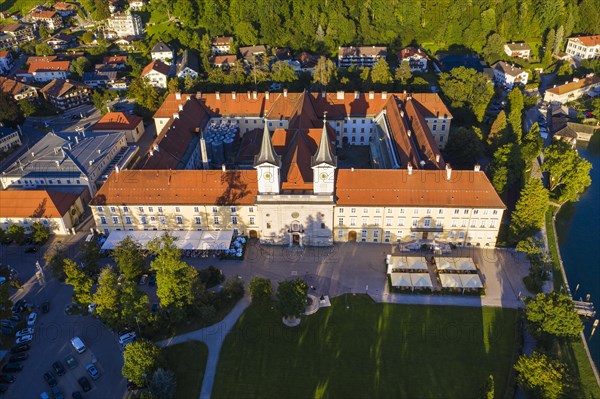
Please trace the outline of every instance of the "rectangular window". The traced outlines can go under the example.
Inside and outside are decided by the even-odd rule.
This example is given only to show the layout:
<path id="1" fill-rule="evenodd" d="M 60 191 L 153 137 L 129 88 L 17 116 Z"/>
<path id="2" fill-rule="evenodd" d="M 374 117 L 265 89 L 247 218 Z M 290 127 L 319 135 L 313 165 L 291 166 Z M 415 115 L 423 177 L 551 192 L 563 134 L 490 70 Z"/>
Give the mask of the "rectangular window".
<path id="1" fill-rule="evenodd" d="M 175 206 L 175 211 L 176 213 L 180 213 L 181 212 L 181 208 L 177 206 L 176 208 Z"/>
<path id="2" fill-rule="evenodd" d="M 386 226 L 392 226 L 392 220 L 394 219 L 390 218 L 386 218 Z"/>
<path id="3" fill-rule="evenodd" d="M 338 218 L 338 222 L 339 226 L 343 226 L 344 224 L 344 219 L 345 218 L 342 217 Z"/>
<path id="4" fill-rule="evenodd" d="M 476 227 L 476 225 L 477 219 L 472 219 L 470 225 L 470 227 Z"/>
<path id="5" fill-rule="evenodd" d="M 417 227 L 418 225 L 418 219 L 412 219 L 412 227 Z"/>
<path id="6" fill-rule="evenodd" d="M 103 207 L 99 206 L 97 208 L 98 213 L 99 212 L 103 212 Z"/>
<path id="7" fill-rule="evenodd" d="M 119 218 L 117 216 L 113 216 L 112 218 L 113 224 L 118 224 L 119 222 Z"/>
<path id="8" fill-rule="evenodd" d="M 195 213 L 199 213 L 199 207 L 195 206 L 197 207 L 194 207 L 194 211 Z"/>
<path id="9" fill-rule="evenodd" d="M 455 209 L 454 212 L 454 214 L 459 214 L 459 209 Z"/>
<path id="10" fill-rule="evenodd" d="M 219 225 L 220 224 L 220 220 L 219 216 L 214 216 L 214 220 L 213 224 L 215 225 Z"/>
<path id="11" fill-rule="evenodd" d="M 126 206 L 123 207 L 123 212 L 126 213 L 130 212 L 129 211 L 129 208 Z"/>
<path id="12" fill-rule="evenodd" d="M 342 230 L 338 230 L 338 238 L 342 238 L 344 235 L 344 231 Z"/>
<path id="13" fill-rule="evenodd" d="M 154 212 L 153 207 L 148 207 L 148 212 L 153 213 Z"/>
<path id="14" fill-rule="evenodd" d="M 498 213 L 498 211 L 497 210 L 493 210 L 493 215 L 497 215 Z"/>
<path id="15" fill-rule="evenodd" d="M 389 231 L 385 231 L 384 236 L 386 238 L 390 238 L 391 236 L 391 232 Z"/>
<path id="16" fill-rule="evenodd" d="M 356 217 L 351 217 L 350 220 L 350 226 L 356 226 Z"/>
<path id="17" fill-rule="evenodd" d="M 363 208 L 363 214 L 368 214 L 369 212 L 368 213 L 368 208 Z"/>
<path id="18" fill-rule="evenodd" d="M 164 225 L 166 224 L 166 220 L 165 216 L 159 216 L 158 219 L 160 224 Z"/>
<path id="19" fill-rule="evenodd" d="M 182 223 L 183 225 L 183 217 L 181 216 L 176 216 L 176 223 L 181 225 Z"/>
<path id="20" fill-rule="evenodd" d="M 452 239 L 454 239 L 456 235 L 456 232 L 455 231 L 451 231 L 449 237 Z"/>
<path id="21" fill-rule="evenodd" d="M 418 208 L 414 208 L 413 213 L 414 214 L 418 214 L 419 213 L 419 209 Z"/>
<path id="22" fill-rule="evenodd" d="M 479 211 L 476 209 L 473 211 L 474 216 L 475 215 L 477 215 Z"/>
<path id="23" fill-rule="evenodd" d="M 132 224 L 132 221 L 130 216 L 125 216 L 125 223 L 128 224 Z"/>
<path id="24" fill-rule="evenodd" d="M 237 225 L 238 224 L 238 220 L 237 216 L 232 216 L 231 219 L 231 221 L 233 225 Z"/>
<path id="25" fill-rule="evenodd" d="M 379 208 L 378 207 L 375 211 L 376 214 L 381 214 L 381 209 Z"/>
<path id="26" fill-rule="evenodd" d="M 230 212 L 232 213 L 236 213 L 237 211 L 236 207 L 230 207 Z"/>
<path id="27" fill-rule="evenodd" d="M 486 209 L 484 210 L 483 211 L 483 215 L 488 215 L 488 210 Z"/>
<path id="28" fill-rule="evenodd" d="M 404 226 L 405 224 L 405 218 L 399 218 L 398 222 L 398 226 Z"/>
<path id="29" fill-rule="evenodd" d="M 218 208 L 217 207 L 213 207 L 212 210 L 213 213 L 218 213 Z"/>
<path id="30" fill-rule="evenodd" d="M 459 239 L 463 239 L 465 237 L 465 233 L 461 231 L 460 233 L 459 231 L 458 237 Z"/>
<path id="31" fill-rule="evenodd" d="M 354 214 L 356 213 L 356 208 L 351 208 L 351 213 Z"/>
<path id="32" fill-rule="evenodd" d="M 431 219 L 427 218 L 425 219 L 424 220 L 424 227 L 429 228 L 431 224 Z"/>
<path id="33" fill-rule="evenodd" d="M 388 208 L 387 211 L 388 214 L 392 214 L 393 213 L 393 209 L 392 208 Z"/>
<path id="34" fill-rule="evenodd" d="M 141 213 L 145 212 L 144 211 L 144 208 L 142 207 L 138 207 L 138 211 Z"/>
<path id="35" fill-rule="evenodd" d="M 326 227 L 325 223 L 321 223 L 321 229 L 325 229 Z"/>
<path id="36" fill-rule="evenodd" d="M 426 211 L 426 214 L 429 215 L 432 213 L 432 210 L 428 208 Z"/>
<path id="37" fill-rule="evenodd" d="M 110 212 L 115 213 L 116 212 L 116 208 L 111 206 L 110 208 Z"/>
<path id="38" fill-rule="evenodd" d="M 486 219 L 481 219 L 480 224 L 480 228 L 484 228 L 486 224 Z"/>
<path id="39" fill-rule="evenodd" d="M 462 219 L 461 223 L 461 227 L 467 227 L 468 220 L 466 219 Z"/>
<path id="40" fill-rule="evenodd" d="M 443 225 L 443 221 L 441 220 L 437 220 L 436 222 L 436 226 L 437 228 L 441 228 Z"/>
<path id="41" fill-rule="evenodd" d="M 406 213 L 404 212 L 406 211 L 402 208 L 401 208 L 399 213 L 402 214 Z"/>
<path id="42" fill-rule="evenodd" d="M 374 225 L 376 226 L 380 226 L 381 224 L 381 218 L 379 217 L 375 217 L 374 220 Z"/>
<path id="43" fill-rule="evenodd" d="M 201 224 L 201 217 L 197 216 L 195 218 L 195 224 Z"/>
<path id="44" fill-rule="evenodd" d="M 470 214 L 469 213 L 469 210 L 467 209 L 465 209 L 463 213 L 466 215 Z"/>
<path id="45" fill-rule="evenodd" d="M 344 213 L 344 208 L 339 208 L 339 213 L 342 214 Z"/>
<path id="46" fill-rule="evenodd" d="M 271 229 L 271 223 L 268 223 L 267 221 L 266 225 L 267 229 Z"/>
<path id="47" fill-rule="evenodd" d="M 374 230 L 373 233 L 374 238 L 378 238 L 379 236 L 379 232 L 378 230 Z"/>
<path id="48" fill-rule="evenodd" d="M 157 207 L 157 212 L 159 213 L 163 213 L 163 207 Z"/>
<path id="49" fill-rule="evenodd" d="M 362 220 L 362 226 L 367 226 L 368 224 L 368 217 L 363 217 Z"/>
<path id="50" fill-rule="evenodd" d="M 249 207 L 248 209 L 249 213 L 254 213 L 254 208 L 253 207 Z"/>
<path id="51" fill-rule="evenodd" d="M 363 239 L 367 237 L 367 230 L 362 230 L 361 232 L 361 236 Z"/>
<path id="52" fill-rule="evenodd" d="M 251 216 L 250 218 L 249 216 L 249 223 L 250 225 L 254 225 L 255 223 L 255 217 Z"/>
<path id="53" fill-rule="evenodd" d="M 443 214 L 443 209 L 440 208 L 438 211 L 438 214 L 441 215 Z"/>
<path id="54" fill-rule="evenodd" d="M 101 216 L 100 219 L 100 224 L 106 224 L 106 218 L 105 216 Z"/>
<path id="55" fill-rule="evenodd" d="M 141 216 L 141 218 L 140 219 L 142 224 L 147 224 L 147 220 L 146 216 Z"/>
<path id="56" fill-rule="evenodd" d="M 157 223 L 156 222 L 156 218 L 155 216 L 151 216 L 150 218 L 150 222 L 153 224 Z"/>
<path id="57" fill-rule="evenodd" d="M 496 224 L 496 220 L 490 220 L 490 221 L 489 227 L 491 228 L 495 228 Z"/>

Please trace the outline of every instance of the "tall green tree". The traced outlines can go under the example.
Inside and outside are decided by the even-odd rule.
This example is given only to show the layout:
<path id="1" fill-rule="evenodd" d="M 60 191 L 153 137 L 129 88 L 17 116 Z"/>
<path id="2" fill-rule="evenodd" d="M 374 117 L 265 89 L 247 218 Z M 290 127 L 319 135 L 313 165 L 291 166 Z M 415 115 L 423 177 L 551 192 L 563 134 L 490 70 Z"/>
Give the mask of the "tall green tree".
<path id="1" fill-rule="evenodd" d="M 487 144 L 494 150 L 503 145 L 509 142 L 507 130 L 507 119 L 506 114 L 503 109 L 496 117 L 496 118 L 492 124 L 489 132 L 487 138 Z"/>
<path id="2" fill-rule="evenodd" d="M 544 151 L 544 162 L 541 169 L 549 174 L 549 189 L 555 199 L 560 202 L 577 201 L 580 195 L 591 183 L 590 173 L 591 167 L 590 162 L 580 156 L 570 145 L 563 141 L 556 141 Z"/>
<path id="3" fill-rule="evenodd" d="M 544 50 L 542 62 L 545 65 L 550 65 L 552 62 L 552 53 L 554 49 L 555 41 L 555 31 L 554 29 L 550 29 L 547 33 L 545 38 L 544 45 Z"/>
<path id="4" fill-rule="evenodd" d="M 163 307 L 172 307 L 181 311 L 186 306 L 191 304 L 194 298 L 193 291 L 194 284 L 198 274 L 196 270 L 180 260 L 181 255 L 179 250 L 174 244 L 175 238 L 167 233 L 155 239 L 148 244 L 148 247 L 152 253 L 156 255 L 156 259 L 152 262 L 151 267 L 157 274 L 157 294 Z"/>
<path id="5" fill-rule="evenodd" d="M 36 45 L 35 46 L 35 54 L 38 56 L 47 56 L 52 55 L 54 54 L 54 50 L 46 43 L 40 43 Z"/>
<path id="6" fill-rule="evenodd" d="M 535 233 L 542 227 L 547 210 L 549 206 L 549 192 L 544 188 L 540 179 L 531 178 L 522 190 L 520 197 L 513 212 L 510 227 L 515 243 Z"/>
<path id="7" fill-rule="evenodd" d="M 124 358 L 124 363 L 122 369 L 122 373 L 123 377 L 127 378 L 139 386 L 143 386 L 150 382 L 152 375 L 160 366 L 162 362 L 160 348 L 150 341 L 144 340 L 131 343 L 126 346 L 123 354 Z"/>
<path id="8" fill-rule="evenodd" d="M 0 288 L 0 318 L 6 319 L 12 316 L 12 308 L 13 304 L 10 298 L 10 294 L 8 284 L 3 284 Z"/>
<path id="9" fill-rule="evenodd" d="M 110 17 L 110 11 L 108 5 L 108 1 L 106 0 L 94 0 L 94 12 L 92 13 L 93 19 L 97 21 L 101 21 L 106 19 Z"/>
<path id="10" fill-rule="evenodd" d="M 98 280 L 98 287 L 93 297 L 93 300 L 97 305 L 95 312 L 107 325 L 115 329 L 121 326 L 121 307 L 120 288 L 118 282 L 118 275 L 112 267 L 106 267 L 101 270 Z"/>
<path id="11" fill-rule="evenodd" d="M 487 37 L 486 45 L 483 49 L 483 53 L 484 57 L 489 64 L 496 62 L 504 56 L 504 46 L 506 41 L 499 33 L 493 33 Z"/>
<path id="12" fill-rule="evenodd" d="M 73 286 L 74 293 L 73 298 L 74 302 L 82 306 L 87 306 L 93 301 L 91 289 L 93 285 L 93 281 L 89 275 L 80 269 L 74 261 L 70 259 L 64 259 L 64 270 L 66 277 L 66 283 Z"/>
<path id="13" fill-rule="evenodd" d="M 522 355 L 517 361 L 514 367 L 517 372 L 517 381 L 520 386 L 533 397 L 543 399 L 558 399 L 563 398 L 568 390 L 569 384 L 568 370 L 566 365 L 541 353 L 535 352 L 530 356 Z"/>
<path id="14" fill-rule="evenodd" d="M 396 81 L 400 82 L 403 86 L 407 84 L 408 80 L 412 78 L 412 74 L 409 63 L 407 62 L 402 62 L 396 69 L 394 77 L 395 77 Z"/>
<path id="15" fill-rule="evenodd" d="M 462 126 L 457 129 L 451 131 L 445 149 L 446 159 L 455 167 L 462 167 L 471 168 L 483 154 L 483 148 L 481 138 L 473 128 L 467 128 Z"/>
<path id="16" fill-rule="evenodd" d="M 540 129 L 537 122 L 532 125 L 532 126 L 526 134 L 523 139 L 521 145 L 521 152 L 523 159 L 525 163 L 526 170 L 530 170 L 532 161 L 539 156 L 543 147 L 543 140 L 540 135 Z"/>
<path id="17" fill-rule="evenodd" d="M 492 98 L 493 92 L 493 87 L 489 83 L 487 77 L 482 73 L 480 73 L 471 68 L 459 67 L 451 70 L 450 73 L 441 73 L 439 82 L 441 89 L 444 94 L 451 102 L 451 106 L 454 108 L 468 107 L 472 112 L 476 119 L 481 122 L 485 113 L 486 108 Z"/>
<path id="18" fill-rule="evenodd" d="M 121 290 L 122 318 L 121 322 L 122 322 L 124 326 L 130 325 L 129 326 L 140 323 L 143 324 L 147 323 L 150 317 L 149 304 L 148 296 L 140 290 L 135 282 L 125 280 L 121 282 Z"/>
<path id="19" fill-rule="evenodd" d="M 159 399 L 170 399 L 175 396 L 176 388 L 176 377 L 174 372 L 172 371 L 161 368 L 159 368 L 152 374 L 152 378 L 150 382 L 149 389 L 153 396 Z"/>
<path id="20" fill-rule="evenodd" d="M 273 81 L 283 83 L 293 82 L 298 80 L 298 76 L 295 72 L 291 65 L 285 62 L 279 61 L 272 64 L 272 70 L 271 77 Z"/>
<path id="21" fill-rule="evenodd" d="M 92 241 L 84 241 L 79 246 L 81 257 L 82 262 L 84 269 L 87 273 L 91 275 L 98 274 L 100 270 L 98 264 L 100 257 L 100 248 L 96 242 Z"/>
<path id="22" fill-rule="evenodd" d="M 24 227 L 16 224 L 11 224 L 7 230 L 8 237 L 13 241 L 19 244 L 23 244 L 25 240 L 25 231 Z"/>
<path id="23" fill-rule="evenodd" d="M 252 300 L 257 302 L 264 301 L 268 301 L 272 299 L 272 290 L 271 281 L 272 280 L 258 277 L 255 277 L 250 280 L 249 285 L 249 289 Z"/>
<path id="24" fill-rule="evenodd" d="M 526 299 L 525 315 L 531 333 L 538 337 L 543 338 L 550 336 L 563 338 L 570 337 L 577 337 L 583 329 L 583 324 L 579 316 L 575 310 L 572 299 L 566 293 L 553 292 L 546 294 L 537 294 L 535 297 Z"/>
<path id="25" fill-rule="evenodd" d="M 519 87 L 514 87 L 509 93 L 507 97 L 509 110 L 508 116 L 507 120 L 512 134 L 517 143 L 521 143 L 523 131 L 522 124 L 522 115 L 524 107 L 524 101 L 522 93 Z"/>
<path id="26" fill-rule="evenodd" d="M 41 23 L 39 26 L 38 31 L 40 38 L 45 39 L 47 39 L 50 35 L 47 25 L 45 23 Z"/>
<path id="27" fill-rule="evenodd" d="M 371 79 L 373 83 L 380 84 L 388 84 L 392 82 L 392 77 L 389 66 L 384 58 L 380 58 L 377 62 L 375 62 L 372 68 L 371 75 Z"/>
<path id="28" fill-rule="evenodd" d="M 50 236 L 49 230 L 41 223 L 37 222 L 36 222 L 32 224 L 32 235 L 33 239 L 36 244 L 43 244 L 47 242 Z"/>
<path id="29" fill-rule="evenodd" d="M 74 60 L 71 64 L 70 68 L 70 72 L 76 75 L 77 78 L 80 79 L 82 78 L 85 71 L 89 69 L 90 65 L 90 61 L 85 57 L 78 57 L 78 58 Z"/>
<path id="30" fill-rule="evenodd" d="M 298 317 L 303 314 L 306 308 L 306 299 L 308 290 L 308 286 L 304 280 L 300 279 L 295 279 L 291 280 L 284 280 L 279 283 L 276 296 L 279 309 L 284 317 Z"/>
<path id="31" fill-rule="evenodd" d="M 489 175 L 493 185 L 500 195 L 505 195 L 509 187 L 510 187 L 518 181 L 520 176 L 520 172 L 522 168 L 522 162 L 519 149 L 517 145 L 513 143 L 506 144 L 495 151 L 493 159 L 488 170 Z"/>
<path id="32" fill-rule="evenodd" d="M 0 91 L 0 122 L 6 126 L 10 126 L 14 127 L 24 122 L 24 116 L 23 112 L 11 94 Z"/>
<path id="33" fill-rule="evenodd" d="M 554 45 L 553 50 L 554 54 L 558 54 L 562 49 L 564 37 L 565 30 L 563 25 L 560 25 L 556 31 Z"/>
<path id="34" fill-rule="evenodd" d="M 337 70 L 334 63 L 329 59 L 321 55 L 314 69 L 313 78 L 313 83 L 318 83 L 321 87 L 326 88 L 335 77 L 337 73 Z"/>
<path id="35" fill-rule="evenodd" d="M 119 271 L 124 275 L 127 280 L 133 280 L 142 274 L 145 264 L 145 260 L 142 248 L 140 244 L 132 239 L 131 237 L 127 236 L 126 238 L 119 242 L 113 251 L 113 257 L 119 268 Z"/>
<path id="36" fill-rule="evenodd" d="M 29 101 L 26 99 L 22 99 L 18 101 L 18 103 L 19 107 L 24 116 L 24 117 L 28 117 L 35 113 L 37 110 L 37 108 L 33 101 Z"/>

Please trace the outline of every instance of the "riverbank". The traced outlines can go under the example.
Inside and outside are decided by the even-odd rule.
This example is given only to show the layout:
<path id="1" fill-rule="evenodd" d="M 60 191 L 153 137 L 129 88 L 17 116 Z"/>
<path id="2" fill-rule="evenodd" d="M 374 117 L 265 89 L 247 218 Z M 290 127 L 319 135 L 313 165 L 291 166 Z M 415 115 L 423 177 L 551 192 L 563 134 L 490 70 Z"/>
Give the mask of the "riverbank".
<path id="1" fill-rule="evenodd" d="M 576 387 L 579 392 L 579 396 L 585 398 L 596 398 L 600 397 L 600 378 L 597 370 L 592 360 L 586 340 L 582 332 L 579 339 L 570 341 L 558 341 L 557 350 L 559 358 L 568 365 L 576 378 Z M 566 272 L 560 254 L 556 232 L 555 220 L 556 214 L 561 209 L 552 205 L 546 214 L 545 223 L 549 253 L 552 259 L 552 266 L 555 290 L 559 290 L 564 287 L 570 292 Z"/>

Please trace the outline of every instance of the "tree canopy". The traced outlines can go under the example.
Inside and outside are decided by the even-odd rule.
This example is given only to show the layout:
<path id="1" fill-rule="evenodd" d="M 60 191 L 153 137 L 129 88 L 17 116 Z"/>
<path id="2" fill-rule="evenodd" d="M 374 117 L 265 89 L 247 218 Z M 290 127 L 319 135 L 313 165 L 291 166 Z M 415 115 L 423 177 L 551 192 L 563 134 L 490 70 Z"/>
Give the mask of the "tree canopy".
<path id="1" fill-rule="evenodd" d="M 266 301 L 271 300 L 272 296 L 272 290 L 271 281 L 268 279 L 257 277 L 255 277 L 250 280 L 249 285 L 249 290 L 251 297 L 253 301 Z"/>
<path id="2" fill-rule="evenodd" d="M 529 324 L 528 326 L 532 333 L 537 336 L 542 338 L 547 336 L 562 337 L 577 337 L 584 327 L 579 316 L 576 312 L 572 301 L 570 297 L 563 293 L 551 292 L 547 294 L 541 293 L 532 298 L 527 299 L 525 310 L 525 315 Z"/>
<path id="3" fill-rule="evenodd" d="M 73 286 L 74 293 L 73 298 L 74 302 L 82 306 L 88 306 L 92 301 L 92 296 L 91 289 L 93 285 L 93 281 L 89 275 L 80 269 L 74 261 L 70 259 L 64 259 L 64 270 L 66 277 L 66 283 Z"/>
<path id="4" fill-rule="evenodd" d="M 442 73 L 439 81 L 441 89 L 444 94 L 451 102 L 451 107 L 457 109 L 462 107 L 466 107 L 471 111 L 478 121 L 482 121 L 486 108 L 492 97 L 493 93 L 493 89 L 485 75 L 470 68 L 460 67 L 452 69 L 449 73 Z"/>
<path id="5" fill-rule="evenodd" d="M 124 358 L 124 363 L 122 369 L 122 375 L 131 380 L 138 386 L 143 386 L 150 381 L 154 372 L 160 367 L 161 359 L 161 355 L 160 348 L 150 341 L 140 340 L 139 341 L 131 343 L 126 346 L 123 354 Z"/>
<path id="6" fill-rule="evenodd" d="M 297 317 L 304 313 L 306 306 L 306 301 L 308 286 L 302 279 L 296 279 L 292 280 L 284 280 L 279 283 L 276 296 L 279 309 L 284 317 Z"/>
<path id="7" fill-rule="evenodd" d="M 2 92 L 0 90 L 0 123 L 4 124 L 8 126 L 14 126 L 21 124 L 24 120 L 24 116 L 23 112 L 11 94 Z"/>
<path id="8" fill-rule="evenodd" d="M 113 257 L 118 266 L 120 271 L 128 280 L 132 280 L 141 275 L 145 264 L 145 260 L 141 246 L 138 242 L 134 241 L 131 237 L 127 236 L 126 238 L 119 242 L 113 251 Z"/>
<path id="9" fill-rule="evenodd" d="M 549 192 L 544 188 L 540 179 L 536 178 L 530 179 L 522 190 L 520 197 L 512 214 L 512 218 L 510 226 L 511 232 L 517 242 L 535 233 L 542 227 L 546 212 L 549 206 Z"/>
<path id="10" fill-rule="evenodd" d="M 447 155 L 445 158 L 455 167 L 460 167 L 471 168 L 483 154 L 483 148 L 480 136 L 476 132 L 475 128 L 467 128 L 462 126 L 457 129 L 451 131 L 445 149 Z"/>
<path id="11" fill-rule="evenodd" d="M 577 201 L 580 195 L 591 183 L 590 173 L 591 167 L 591 163 L 579 155 L 570 145 L 563 141 L 556 141 L 544 150 L 544 162 L 542 166 L 543 171 L 548 172 L 549 176 L 549 189 L 553 197 L 560 202 Z"/>
<path id="12" fill-rule="evenodd" d="M 564 397 L 568 386 L 568 373 L 566 365 L 541 353 L 535 352 L 530 356 L 522 355 L 517 361 L 514 367 L 517 372 L 517 380 L 519 385 L 526 391 L 533 395 L 532 397 L 543 399 L 558 399 Z"/>

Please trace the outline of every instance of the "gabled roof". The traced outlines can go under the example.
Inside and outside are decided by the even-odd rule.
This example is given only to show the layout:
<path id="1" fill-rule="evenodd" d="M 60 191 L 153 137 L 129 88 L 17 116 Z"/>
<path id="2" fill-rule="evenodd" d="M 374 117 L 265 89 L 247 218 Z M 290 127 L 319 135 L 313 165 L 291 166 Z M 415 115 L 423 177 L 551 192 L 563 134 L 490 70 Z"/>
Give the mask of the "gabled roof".
<path id="1" fill-rule="evenodd" d="M 10 54 L 10 52 L 8 51 L 0 51 L 0 58 L 7 58 Z"/>
<path id="2" fill-rule="evenodd" d="M 331 143 L 329 135 L 327 131 L 327 127 L 326 120 L 324 120 L 323 126 L 318 148 L 316 153 L 312 158 L 312 166 L 316 166 L 322 164 L 326 164 L 337 168 L 337 157 L 333 153 L 331 149 Z"/>
<path id="3" fill-rule="evenodd" d="M 171 52 L 172 54 L 172 49 L 167 45 L 163 42 L 161 41 L 154 45 L 151 51 L 151 53 Z"/>
<path id="4" fill-rule="evenodd" d="M 15 80 L 0 76 L 0 91 L 10 94 L 14 96 L 27 91 L 31 91 L 37 93 L 37 89 L 35 87 L 27 85 L 16 80 Z"/>
<path id="5" fill-rule="evenodd" d="M 155 71 L 163 75 L 168 76 L 170 69 L 171 68 L 160 60 L 154 60 L 144 68 L 141 74 L 141 78 L 142 77 L 146 75 L 152 71 Z"/>
<path id="6" fill-rule="evenodd" d="M 7 218 L 59 218 L 64 216 L 78 199 L 78 195 L 73 193 L 43 190 L 0 190 L 0 217 Z"/>
<path id="7" fill-rule="evenodd" d="M 50 71 L 57 71 L 68 72 L 70 65 L 70 61 L 55 61 L 51 62 L 30 62 L 28 72 L 31 73 Z"/>
<path id="8" fill-rule="evenodd" d="M 571 92 L 595 84 L 600 83 L 600 77 L 595 75 L 591 75 L 581 79 L 577 79 L 571 82 L 548 89 L 546 90 L 553 94 L 559 95 Z"/>
<path id="9" fill-rule="evenodd" d="M 506 43 L 505 46 L 509 48 L 512 51 L 531 51 L 531 47 L 526 43 L 522 43 L 524 42 L 520 43 Z"/>
<path id="10" fill-rule="evenodd" d="M 418 56 L 422 58 L 429 59 L 429 57 L 424 51 L 419 48 L 413 47 L 407 47 L 403 49 L 398 53 L 399 57 L 398 56 L 399 60 L 403 60 L 414 56 Z"/>
<path id="11" fill-rule="evenodd" d="M 524 72 L 526 72 L 519 68 L 509 64 L 503 61 L 500 61 L 493 65 L 494 69 L 499 71 L 505 74 L 505 75 L 509 75 L 515 77 L 516 77 Z"/>
<path id="12" fill-rule="evenodd" d="M 31 13 L 31 17 L 35 19 L 52 19 L 59 15 L 55 11 L 47 10 L 37 10 Z"/>
<path id="13" fill-rule="evenodd" d="M 349 205 L 369 205 L 452 207 L 475 207 L 505 209 L 505 206 L 484 172 L 466 171 L 458 170 L 452 171 L 451 179 L 447 180 L 446 171 L 413 170 L 411 175 L 408 170 L 400 169 L 389 170 L 373 169 L 339 169 L 337 177 L 336 188 L 337 204 L 342 206 Z"/>
<path id="14" fill-rule="evenodd" d="M 200 71 L 199 66 L 199 59 L 197 55 L 193 52 L 191 50 L 185 49 L 177 65 L 177 74 L 181 73 L 181 72 L 187 68 L 191 69 L 193 71 L 198 73 Z"/>
<path id="15" fill-rule="evenodd" d="M 283 159 L 282 176 L 282 181 L 281 188 L 284 190 L 304 190 L 313 188 L 313 172 L 310 163 L 312 153 L 307 143 L 305 135 L 301 131 L 297 131 L 292 139 L 291 143 L 286 149 L 286 153 Z"/>
<path id="16" fill-rule="evenodd" d="M 125 64 L 127 61 L 127 57 L 125 54 L 124 56 L 112 55 L 114 56 L 104 57 L 103 62 L 103 64 Z"/>
<path id="17" fill-rule="evenodd" d="M 62 32 L 48 38 L 45 40 L 46 42 L 55 41 L 65 42 L 67 43 L 75 41 L 75 37 Z"/>
<path id="18" fill-rule="evenodd" d="M 212 65 L 224 65 L 226 64 L 231 66 L 235 64 L 237 60 L 237 56 L 235 55 L 218 55 L 210 57 L 209 62 Z"/>
<path id="19" fill-rule="evenodd" d="M 142 117 L 135 115 L 126 114 L 121 112 L 109 112 L 102 117 L 91 129 L 95 131 L 110 131 L 129 130 L 133 130 L 143 121 Z"/>
<path id="20" fill-rule="evenodd" d="M 222 37 L 215 37 L 211 38 L 211 44 L 214 46 L 222 46 L 231 45 L 233 42 L 233 37 L 224 36 Z"/>
<path id="21" fill-rule="evenodd" d="M 257 192 L 257 174 L 255 170 L 228 171 L 224 172 L 211 170 L 124 170 L 117 173 L 113 172 L 90 203 L 96 205 L 121 204 L 137 205 L 152 204 L 176 205 L 197 204 L 249 205 L 254 204 Z"/>
<path id="22" fill-rule="evenodd" d="M 600 45 L 600 35 L 588 35 L 590 36 L 586 36 L 572 37 L 568 39 L 579 43 L 587 47 L 591 47 Z"/>
<path id="23" fill-rule="evenodd" d="M 51 56 L 28 56 L 26 62 L 30 64 L 32 63 L 45 62 L 53 62 L 59 60 L 59 58 L 56 54 Z"/>
<path id="24" fill-rule="evenodd" d="M 45 95 L 56 98 L 61 97 L 73 90 L 87 89 L 88 87 L 81 84 L 77 82 L 70 80 L 58 79 L 54 79 L 44 86 L 40 91 Z"/>
<path id="25" fill-rule="evenodd" d="M 354 56 L 379 57 L 385 57 L 387 54 L 387 48 L 379 46 L 365 46 L 355 47 L 351 46 L 349 47 L 339 47 L 338 51 L 338 55 L 340 58 Z"/>
<path id="26" fill-rule="evenodd" d="M 267 50 L 265 45 L 255 45 L 257 46 L 240 47 L 239 50 L 240 53 L 243 59 L 244 57 L 245 59 L 250 58 L 254 55 L 262 54 L 266 53 Z"/>

